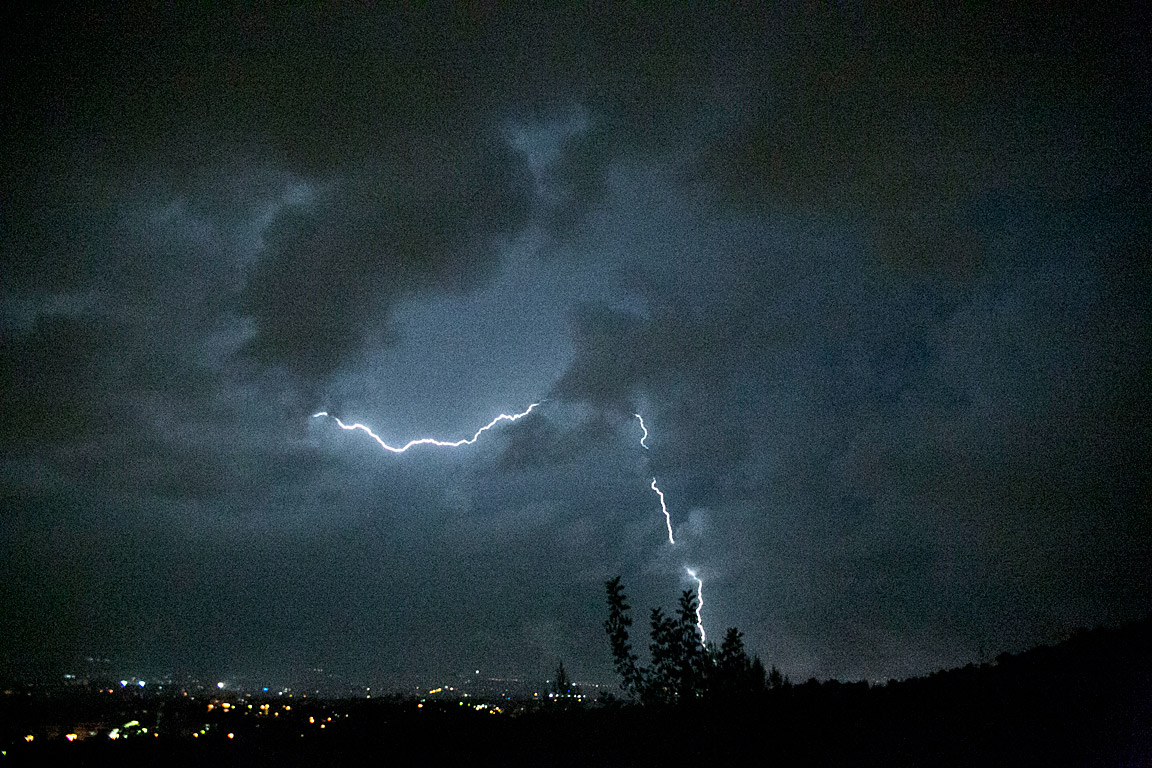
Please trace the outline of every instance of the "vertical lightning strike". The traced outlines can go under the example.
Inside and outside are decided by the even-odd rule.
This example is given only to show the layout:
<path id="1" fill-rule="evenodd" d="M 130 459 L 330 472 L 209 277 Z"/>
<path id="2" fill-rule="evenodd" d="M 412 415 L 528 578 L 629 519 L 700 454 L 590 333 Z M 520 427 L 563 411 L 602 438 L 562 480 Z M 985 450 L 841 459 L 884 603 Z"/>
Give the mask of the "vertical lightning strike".
<path id="1" fill-rule="evenodd" d="M 669 513 L 667 509 L 663 492 L 657 487 L 655 477 L 651 482 L 651 489 L 658 495 L 662 512 L 666 519 L 666 523 L 668 531 L 668 537 L 671 544 L 675 544 Z M 648 432 L 641 415 L 637 413 L 633 414 L 639 421 L 643 434 L 640 441 L 641 446 L 646 450 L 650 448 L 644 443 L 648 437 Z"/>
<path id="2" fill-rule="evenodd" d="M 642 416 L 637 413 L 633 415 L 639 420 L 643 435 L 640 441 L 641 446 L 646 450 L 650 449 L 645 443 L 648 436 L 648 432 L 646 428 Z"/>
<path id="3" fill-rule="evenodd" d="M 531 403 L 523 412 L 511 414 L 501 413 L 475 432 L 472 437 L 453 441 L 445 441 L 432 438 L 421 438 L 412 440 L 399 447 L 391 446 L 364 424 L 358 423 L 348 424 L 325 411 L 314 413 L 311 418 L 327 417 L 336 422 L 341 429 L 348 431 L 360 430 L 366 433 L 386 451 L 399 454 L 419 445 L 431 445 L 439 447 L 457 447 L 474 444 L 484 432 L 491 429 L 503 421 L 514 422 L 528 415 L 544 401 Z M 696 627 L 703 645 L 706 641 L 701 612 L 703 604 L 702 588 L 703 584 L 696 571 L 685 565 L 685 570 L 697 585 Z M 653 476 L 650 487 L 657 494 L 665 520 L 670 544 L 675 545 L 670 515 L 667 508 L 664 495 Z M 638 419 L 643 433 L 639 444 L 646 450 L 650 449 L 646 443 L 648 432 L 641 415 L 637 413 L 633 415 Z"/>
<path id="4" fill-rule="evenodd" d="M 527 415 L 541 403 L 537 402 L 532 404 L 523 412 L 512 414 L 500 414 L 487 424 L 476 431 L 472 437 L 455 441 L 443 441 L 432 438 L 423 438 L 412 440 L 401 447 L 395 447 L 388 444 L 368 427 L 360 423 L 346 424 L 341 420 L 325 411 L 313 414 L 312 418 L 327 417 L 333 419 L 343 430 L 359 430 L 363 431 L 373 438 L 383 449 L 393 453 L 404 453 L 410 448 L 420 445 L 432 445 L 440 447 L 457 447 L 474 444 L 482 433 L 492 428 L 502 421 L 514 422 Z"/>
<path id="5" fill-rule="evenodd" d="M 702 646 L 706 641 L 706 636 L 702 621 L 701 611 L 703 606 L 702 587 L 702 581 L 698 576 L 696 571 L 691 568 L 687 567 L 685 569 L 690 576 L 697 582 L 697 599 L 696 616 L 697 620 L 696 627 L 700 634 L 700 639 Z"/>
<path id="6" fill-rule="evenodd" d="M 670 515 L 667 509 L 663 492 L 657 487 L 655 478 L 653 478 L 651 484 L 651 488 L 658 495 L 660 503 L 661 509 L 665 517 L 670 544 L 676 545 L 673 536 L 673 532 L 670 520 Z"/>

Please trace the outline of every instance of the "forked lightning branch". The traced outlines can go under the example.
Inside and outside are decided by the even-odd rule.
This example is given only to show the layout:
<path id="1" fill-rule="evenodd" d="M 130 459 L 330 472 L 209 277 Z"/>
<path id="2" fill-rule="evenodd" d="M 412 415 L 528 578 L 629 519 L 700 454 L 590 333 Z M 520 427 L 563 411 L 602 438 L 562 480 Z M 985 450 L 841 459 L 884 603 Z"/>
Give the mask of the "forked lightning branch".
<path id="1" fill-rule="evenodd" d="M 446 448 L 456 448 L 472 445 L 485 433 L 503 422 L 515 422 L 531 413 L 542 404 L 542 401 L 530 404 L 524 411 L 511 414 L 501 413 L 476 431 L 471 437 L 454 440 L 443 440 L 429 437 L 414 439 L 398 446 L 390 445 L 366 425 L 359 423 L 347 423 L 325 411 L 313 414 L 312 418 L 330 418 L 342 429 L 348 431 L 362 431 L 372 438 L 380 447 L 389 452 L 399 454 L 419 446 L 428 446 Z M 697 591 L 696 624 L 702 644 L 706 638 L 701 615 L 703 603 L 702 589 L 703 583 L 696 570 L 685 566 L 686 573 L 696 582 Z M 664 494 L 652 477 L 650 488 L 657 495 L 661 512 L 665 520 L 669 544 L 675 546 L 671 517 L 667 507 Z M 646 451 L 650 447 L 646 444 L 649 434 L 641 414 L 636 413 L 642 433 L 640 444 Z"/>

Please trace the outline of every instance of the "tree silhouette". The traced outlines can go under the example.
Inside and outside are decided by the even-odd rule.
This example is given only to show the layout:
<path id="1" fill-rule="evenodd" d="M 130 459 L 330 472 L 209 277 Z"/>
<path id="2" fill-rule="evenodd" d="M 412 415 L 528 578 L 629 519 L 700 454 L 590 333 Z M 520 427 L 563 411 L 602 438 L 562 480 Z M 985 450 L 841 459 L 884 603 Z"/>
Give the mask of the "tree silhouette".
<path id="1" fill-rule="evenodd" d="M 609 616 L 604 625 L 610 640 L 616 670 L 621 679 L 621 686 L 625 693 L 631 696 L 639 695 L 643 687 L 643 674 L 637 663 L 637 656 L 632 652 L 629 640 L 629 628 L 632 623 L 629 606 L 621 584 L 621 577 L 618 576 L 606 582 L 609 610 Z"/>
<path id="2" fill-rule="evenodd" d="M 790 684 L 788 680 L 774 664 L 767 676 L 767 685 L 769 689 L 776 690 L 787 686 Z M 762 677 L 764 675 L 762 664 L 759 668 L 759 673 Z M 759 659 L 757 658 L 755 663 L 759 664 Z"/>
<path id="3" fill-rule="evenodd" d="M 568 676 L 565 668 L 561 659 L 554 674 L 554 678 L 552 684 L 552 692 L 557 695 L 567 695 L 571 693 L 571 682 Z"/>
<path id="4" fill-rule="evenodd" d="M 701 641 L 696 623 L 696 613 L 698 606 L 698 598 L 693 590 L 685 590 L 680 597 L 677 612 L 676 630 L 673 641 L 678 664 L 676 682 L 679 696 L 686 699 L 698 698 L 704 694 L 709 671 L 712 666 L 712 655 Z"/>
<path id="5" fill-rule="evenodd" d="M 735 690 L 743 687 L 745 681 L 750 678 L 752 665 L 746 654 L 743 642 L 743 634 L 734 627 L 728 630 L 721 645 L 716 673 L 717 688 Z"/>
<path id="6" fill-rule="evenodd" d="M 697 625 L 698 595 L 692 590 L 685 590 L 680 597 L 675 615 L 669 616 L 659 607 L 650 611 L 650 667 L 641 667 L 629 644 L 630 610 L 619 576 L 606 582 L 609 616 L 605 623 L 622 689 L 630 696 L 649 704 L 685 703 L 704 697 L 733 697 L 750 695 L 763 691 L 765 686 L 764 668 L 758 657 L 749 662 L 739 629 L 730 627 L 720 648 L 702 643 Z"/>
<path id="7" fill-rule="evenodd" d="M 679 666 L 676 651 L 677 645 L 675 641 L 677 630 L 675 619 L 665 615 L 661 608 L 652 608 L 650 617 L 651 633 L 651 642 L 649 646 L 651 658 L 651 666 L 646 675 L 647 684 L 642 692 L 642 698 L 650 702 L 668 702 L 675 699 L 677 687 L 675 683 Z"/>

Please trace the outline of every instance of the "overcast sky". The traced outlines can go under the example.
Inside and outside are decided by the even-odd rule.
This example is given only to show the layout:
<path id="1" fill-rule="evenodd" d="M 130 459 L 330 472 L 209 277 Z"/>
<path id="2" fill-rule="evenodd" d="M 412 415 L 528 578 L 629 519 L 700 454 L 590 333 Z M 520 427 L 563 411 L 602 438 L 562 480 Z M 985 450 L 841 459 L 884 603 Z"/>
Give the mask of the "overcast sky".
<path id="1" fill-rule="evenodd" d="M 751 650 L 793 677 L 902 678 L 1058 639 L 1073 628 L 1140 618 L 1152 603 L 1152 519 L 1149 514 L 1150 321 L 1149 198 L 1152 145 L 1148 8 L 1110 17 L 956 11 L 882 15 L 790 7 L 753 14 L 463 10 L 142 11 L 131 5 L 22 11 L 3 33 L 0 227 L 2 511 L 0 515 L 0 661 L 8 671 L 105 655 L 127 669 L 287 676 L 318 666 L 356 681 L 399 686 L 475 669 L 501 676 L 546 677 L 561 658 L 576 680 L 612 682 L 603 581 L 620 574 L 636 609 L 635 646 L 645 650 L 648 607 L 671 608 L 695 567 L 704 583 L 703 623 L 712 638 L 737 625 Z M 534 412 L 457 449 L 420 446 L 398 455 L 314 412 L 366 424 L 393 446 L 423 436 L 455 441 L 536 401 Z M 671 546 L 652 480 L 663 490 L 677 544 Z"/>

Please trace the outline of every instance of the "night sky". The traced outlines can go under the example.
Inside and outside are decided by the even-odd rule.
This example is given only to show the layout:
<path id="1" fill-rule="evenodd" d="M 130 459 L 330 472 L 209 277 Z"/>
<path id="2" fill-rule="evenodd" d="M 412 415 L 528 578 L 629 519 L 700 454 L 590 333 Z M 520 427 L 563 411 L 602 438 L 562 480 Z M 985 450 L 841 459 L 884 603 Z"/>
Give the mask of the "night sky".
<path id="1" fill-rule="evenodd" d="M 613 682 L 603 582 L 620 574 L 636 609 L 635 646 L 645 651 L 648 607 L 672 608 L 695 567 L 704 583 L 703 623 L 712 639 L 737 625 L 749 649 L 793 677 L 900 678 L 1057 640 L 1075 628 L 1138 619 L 1152 606 L 1152 516 L 1149 509 L 1152 100 L 1148 6 L 1107 16 L 1040 11 L 830 11 L 790 5 L 754 13 L 544 9 L 367 10 L 348 7 L 208 13 L 128 4 L 11 11 L 0 41 L 6 73 L 0 92 L 0 395 L 0 669 L 61 668 L 93 655 L 139 670 L 290 677 L 315 666 L 364 684 L 405 685 L 460 673 L 545 678 L 561 659 L 577 681 Z M 539 400 L 533 413 L 455 449 L 420 446 L 398 455 L 314 412 L 368 425 L 391 445 L 426 436 L 456 441 Z M 664 491 L 677 544 L 670 545 L 651 479 Z"/>

